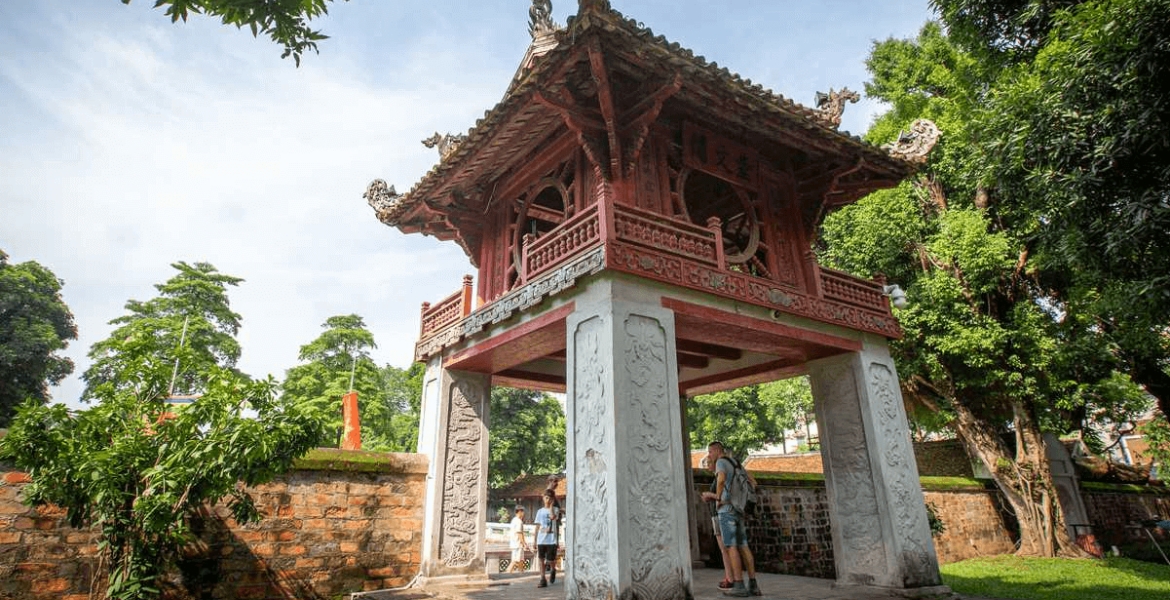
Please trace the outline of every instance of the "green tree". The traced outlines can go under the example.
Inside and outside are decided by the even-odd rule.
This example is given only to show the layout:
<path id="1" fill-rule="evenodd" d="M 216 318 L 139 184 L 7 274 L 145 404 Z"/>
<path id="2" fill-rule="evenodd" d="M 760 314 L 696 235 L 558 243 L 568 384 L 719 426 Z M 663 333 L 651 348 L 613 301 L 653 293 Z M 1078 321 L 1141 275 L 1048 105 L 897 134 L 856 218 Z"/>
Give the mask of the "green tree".
<path id="1" fill-rule="evenodd" d="M 495 386 L 491 391 L 489 439 L 489 485 L 493 488 L 503 487 L 522 475 L 564 472 L 566 464 L 566 421 L 564 411 L 556 399 L 542 392 Z"/>
<path id="2" fill-rule="evenodd" d="M 247 523 L 260 517 L 243 486 L 259 484 L 288 469 L 321 436 L 322 424 L 311 411 L 291 403 L 273 401 L 274 380 L 253 381 L 219 362 L 232 363 L 239 352 L 232 336 L 240 318 L 228 309 L 224 287 L 240 280 L 219 274 L 210 265 L 178 263 L 179 275 L 159 287 L 160 298 L 127 304 L 133 314 L 116 321 L 122 325 L 109 339 L 94 345 L 95 368 L 87 373 L 91 398 L 99 401 L 89 410 L 72 413 L 64 405 L 43 406 L 32 400 L 21 407 L 0 447 L 0 457 L 28 473 L 33 481 L 24 490 L 24 501 L 35 506 L 54 505 L 64 508 L 73 527 L 96 527 L 104 568 L 106 597 L 122 600 L 159 598 L 164 574 L 192 536 L 189 523 L 208 504 L 226 499 L 237 521 Z M 178 409 L 167 405 L 175 358 L 181 359 L 184 388 L 199 395 L 191 404 Z M 178 347 L 183 316 L 188 318 L 190 346 Z M 255 410 L 255 417 L 244 417 L 245 409 Z"/>
<path id="3" fill-rule="evenodd" d="M 382 370 L 382 385 L 385 401 L 391 409 L 391 419 L 385 428 L 372 432 L 386 450 L 396 452 L 416 452 L 419 433 L 423 379 L 425 372 L 425 364 L 417 362 L 402 370 L 387 364 Z"/>
<path id="4" fill-rule="evenodd" d="M 705 448 L 710 441 L 718 440 L 738 458 L 745 458 L 749 452 L 782 442 L 784 432 L 796 428 L 797 419 L 812 410 L 812 398 L 807 378 L 800 377 L 759 385 L 746 386 L 732 390 L 696 396 L 688 400 L 687 418 L 691 448 Z"/>
<path id="5" fill-rule="evenodd" d="M 891 103 L 893 109 L 876 122 L 867 137 L 877 143 L 889 141 L 914 118 L 934 119 L 944 136 L 916 181 L 872 195 L 824 220 L 824 262 L 866 277 L 880 272 L 904 287 L 913 302 L 897 313 L 906 337 L 891 344 L 906 398 L 918 409 L 942 418 L 966 445 L 969 453 L 986 465 L 1020 521 L 1021 553 L 1048 555 L 1079 552 L 1065 532 L 1042 440 L 1042 432 L 1085 427 L 1101 403 L 1116 409 L 1114 362 L 1092 323 L 1076 317 L 1050 298 L 1032 246 L 1039 218 L 1023 219 L 1004 212 L 994 201 L 994 190 L 980 184 L 981 155 L 978 119 L 1000 71 L 953 43 L 938 24 L 928 23 L 916 40 L 890 40 L 876 44 L 867 64 L 873 76 L 866 93 Z M 1004 435 L 1015 435 L 1014 449 L 1005 440 Z"/>
<path id="6" fill-rule="evenodd" d="M 73 361 L 56 353 L 67 347 L 69 340 L 77 339 L 77 331 L 71 312 L 61 297 L 62 282 L 51 271 L 32 261 L 13 265 L 8 263 L 8 255 L 0 249 L 0 428 L 6 427 L 18 406 L 28 398 L 41 405 L 49 400 L 48 386 L 57 384 L 73 371 Z"/>
<path id="7" fill-rule="evenodd" d="M 322 326 L 325 330 L 320 336 L 300 348 L 299 359 L 307 363 L 289 369 L 282 385 L 283 396 L 286 400 L 310 406 L 321 414 L 326 423 L 325 435 L 318 443 L 324 446 L 338 446 L 342 424 L 341 410 L 342 396 L 352 389 L 359 393 L 359 410 L 363 439 L 363 448 L 374 450 L 386 450 L 386 444 L 380 435 L 389 430 L 393 412 L 387 402 L 383 390 L 383 373 L 369 356 L 369 350 L 376 348 L 373 334 L 367 330 L 362 317 L 353 314 L 329 317 Z"/>
<path id="8" fill-rule="evenodd" d="M 1033 223 L 1036 260 L 1045 286 L 1065 311 L 1090 321 L 1111 346 L 1131 377 L 1157 398 L 1164 416 L 1170 412 L 1170 253 L 1170 106 L 1165 99 L 1170 96 L 1170 0 L 1105 0 L 1049 3 L 1019 0 L 999 6 L 952 0 L 950 14 L 969 4 L 953 21 L 971 46 L 1001 45 L 1005 32 L 969 26 L 970 22 L 1009 21 L 1016 15 L 1044 13 L 1029 30 L 1018 35 L 1031 49 L 1030 53 L 999 55 L 999 72 L 979 121 L 980 177 L 1005 219 Z"/>
<path id="9" fill-rule="evenodd" d="M 108 338 L 93 345 L 88 353 L 93 362 L 83 375 L 86 386 L 82 396 L 83 400 L 112 398 L 120 392 L 165 383 L 162 392 L 197 393 L 204 387 L 213 367 L 233 368 L 240 355 L 240 346 L 234 337 L 239 331 L 241 316 L 231 310 L 226 287 L 238 285 L 243 279 L 220 273 L 211 264 L 178 262 L 170 265 L 180 272 L 164 283 L 155 286 L 160 295 L 145 302 L 130 299 L 125 306 L 128 313 L 111 321 L 117 327 Z M 156 392 L 152 390 L 142 394 L 150 397 Z M 156 376 L 164 372 L 168 377 Z"/>
<path id="10" fill-rule="evenodd" d="M 238 28 L 248 27 L 254 36 L 266 35 L 285 48 L 281 58 L 292 56 L 299 67 L 302 53 L 308 50 L 318 52 L 317 43 L 329 37 L 309 27 L 309 21 L 327 14 L 330 0 L 155 0 L 154 8 L 166 7 L 165 13 L 174 22 L 181 20 L 185 22 L 191 13 L 219 17 L 225 25 L 234 25 Z M 130 4 L 131 0 L 121 0 L 125 4 Z"/>

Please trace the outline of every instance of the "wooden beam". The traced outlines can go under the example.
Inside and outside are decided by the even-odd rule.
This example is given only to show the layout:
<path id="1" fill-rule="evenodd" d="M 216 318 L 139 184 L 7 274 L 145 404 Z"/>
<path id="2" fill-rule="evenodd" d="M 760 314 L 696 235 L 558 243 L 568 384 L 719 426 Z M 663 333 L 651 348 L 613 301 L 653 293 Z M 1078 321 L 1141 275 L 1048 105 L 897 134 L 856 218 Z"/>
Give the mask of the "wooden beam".
<path id="1" fill-rule="evenodd" d="M 661 300 L 662 306 L 680 314 L 699 318 L 710 324 L 719 324 L 759 332 L 770 336 L 814 344 L 847 351 L 861 351 L 862 341 L 820 332 L 725 311 L 664 296 Z M 784 350 L 784 346 L 764 348 L 749 348 L 745 348 L 775 355 Z"/>
<path id="2" fill-rule="evenodd" d="M 558 112 L 567 128 L 576 135 L 578 143 L 585 153 L 589 161 L 606 175 L 610 174 L 610 162 L 604 154 L 604 147 L 598 143 L 592 131 L 604 131 L 604 127 L 596 129 L 578 120 L 579 111 L 574 108 L 570 102 L 557 102 L 547 97 L 542 92 L 538 91 L 534 93 L 534 100 Z M 562 90 L 562 95 L 568 95 L 567 90 Z"/>
<path id="3" fill-rule="evenodd" d="M 662 86 L 647 98 L 635 105 L 634 109 L 626 113 L 634 116 L 629 119 L 627 127 L 634 132 L 629 144 L 629 155 L 625 166 L 627 175 L 632 175 L 651 126 L 657 118 L 661 111 L 666 100 L 675 94 L 681 89 L 683 81 L 681 73 L 676 73 L 672 81 Z"/>
<path id="4" fill-rule="evenodd" d="M 617 116 L 615 110 L 612 86 L 600 46 L 600 42 L 594 37 L 587 46 L 591 72 L 597 87 L 599 106 L 606 128 L 609 144 L 609 171 L 613 177 L 624 178 L 620 163 L 622 155 L 621 144 L 618 134 Z"/>
<path id="5" fill-rule="evenodd" d="M 520 342 L 520 338 L 526 337 L 536 333 L 546 327 L 559 326 L 563 328 L 566 317 L 573 312 L 575 304 L 572 302 L 552 310 L 470 347 L 445 359 L 443 366 L 450 369 L 460 369 L 462 364 L 475 364 L 485 354 L 491 353 L 515 342 L 517 351 L 513 353 L 510 359 L 513 365 L 522 364 L 549 354 L 553 349 L 544 349 Z M 563 345 L 564 340 L 552 340 Z"/>
<path id="6" fill-rule="evenodd" d="M 680 383 L 680 389 L 688 396 L 693 396 L 740 388 L 749 385 L 754 385 L 771 382 L 807 374 L 807 366 L 803 364 L 793 365 L 784 361 L 775 361 L 720 374 L 696 378 Z"/>
<path id="7" fill-rule="evenodd" d="M 566 393 L 566 377 L 543 373 L 538 373 L 514 369 L 510 369 L 492 375 L 492 386 L 496 385 L 550 392 L 561 393 Z"/>
<path id="8" fill-rule="evenodd" d="M 697 341 L 678 339 L 677 344 L 678 352 L 684 352 L 708 356 L 710 357 L 733 361 L 738 360 L 742 357 L 743 352 L 738 349 L 720 345 Z"/>
<path id="9" fill-rule="evenodd" d="M 710 362 L 708 357 L 702 355 L 683 352 L 679 351 L 677 354 L 677 362 L 680 367 L 696 369 L 706 369 Z"/>

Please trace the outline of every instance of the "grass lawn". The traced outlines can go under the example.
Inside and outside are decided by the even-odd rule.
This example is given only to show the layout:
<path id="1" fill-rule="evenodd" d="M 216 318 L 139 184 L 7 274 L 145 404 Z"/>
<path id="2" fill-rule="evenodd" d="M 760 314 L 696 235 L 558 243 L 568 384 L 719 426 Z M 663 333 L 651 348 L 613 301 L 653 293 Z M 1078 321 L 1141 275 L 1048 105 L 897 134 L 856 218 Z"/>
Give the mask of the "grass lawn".
<path id="1" fill-rule="evenodd" d="M 973 559 L 941 566 L 944 583 L 957 593 L 964 595 L 1023 600 L 1163 600 L 1170 598 L 1170 566 L 1143 562 L 1125 558 L 1087 559 L 1054 559 L 1024 558 L 1007 555 L 982 559 Z"/>

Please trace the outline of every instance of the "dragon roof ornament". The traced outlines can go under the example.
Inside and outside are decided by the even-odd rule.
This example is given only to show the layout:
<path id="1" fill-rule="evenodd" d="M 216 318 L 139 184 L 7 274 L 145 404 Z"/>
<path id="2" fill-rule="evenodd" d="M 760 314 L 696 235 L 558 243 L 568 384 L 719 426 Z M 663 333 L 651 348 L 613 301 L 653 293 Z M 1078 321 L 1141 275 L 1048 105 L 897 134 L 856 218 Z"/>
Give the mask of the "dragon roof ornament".
<path id="1" fill-rule="evenodd" d="M 384 180 L 378 179 L 374 179 L 367 187 L 366 191 L 363 195 L 367 202 L 381 218 L 383 214 L 385 214 L 393 211 L 398 201 L 402 196 L 397 193 L 393 185 L 388 185 Z"/>
<path id="2" fill-rule="evenodd" d="M 529 10 L 530 21 L 529 24 L 529 32 L 534 41 L 540 38 L 548 36 L 561 28 L 552 20 L 552 5 L 551 0 L 534 0 Z"/>
<path id="3" fill-rule="evenodd" d="M 817 110 L 822 118 L 828 122 L 835 128 L 839 127 L 846 102 L 855 103 L 860 100 L 860 94 L 843 87 L 839 92 L 831 88 L 829 93 L 817 92 L 815 96 L 815 102 Z"/>
<path id="4" fill-rule="evenodd" d="M 453 154 L 461 143 L 466 140 L 466 134 L 440 134 L 436 131 L 433 135 L 421 141 L 421 143 L 428 148 L 433 148 L 437 147 L 440 155 L 440 161 L 445 161 L 449 156 Z"/>
<path id="5" fill-rule="evenodd" d="M 889 155 L 914 164 L 920 165 L 925 163 L 928 155 L 936 144 L 941 134 L 940 129 L 929 119 L 917 119 L 912 123 L 908 132 L 904 131 L 900 133 L 898 139 L 894 142 L 883 146 Z"/>

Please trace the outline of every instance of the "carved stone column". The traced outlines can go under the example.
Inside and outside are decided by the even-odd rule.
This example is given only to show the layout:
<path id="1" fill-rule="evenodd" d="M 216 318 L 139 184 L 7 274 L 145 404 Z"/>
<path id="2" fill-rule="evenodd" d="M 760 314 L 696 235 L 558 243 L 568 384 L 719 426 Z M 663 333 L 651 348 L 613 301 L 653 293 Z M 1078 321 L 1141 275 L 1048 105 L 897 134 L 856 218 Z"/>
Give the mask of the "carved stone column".
<path id="1" fill-rule="evenodd" d="M 484 544 L 487 515 L 488 415 L 490 400 L 490 375 L 441 369 L 441 357 L 436 357 L 429 365 L 425 374 L 418 450 L 429 458 L 422 550 L 421 576 L 425 579 L 453 576 L 476 579 L 485 578 Z"/>
<path id="2" fill-rule="evenodd" d="M 902 589 L 929 588 L 928 593 L 944 590 L 931 536 L 896 371 L 884 339 L 866 335 L 862 351 L 816 361 L 809 364 L 829 504 L 837 579 L 842 584 L 879 586 Z"/>
<path id="3" fill-rule="evenodd" d="M 650 299 L 636 301 L 616 299 L 636 295 L 634 288 L 603 280 L 594 282 L 567 320 L 567 374 L 568 464 L 566 596 L 574 600 L 626 599 L 685 600 L 693 597 L 687 506 L 677 376 L 673 314 Z"/>

